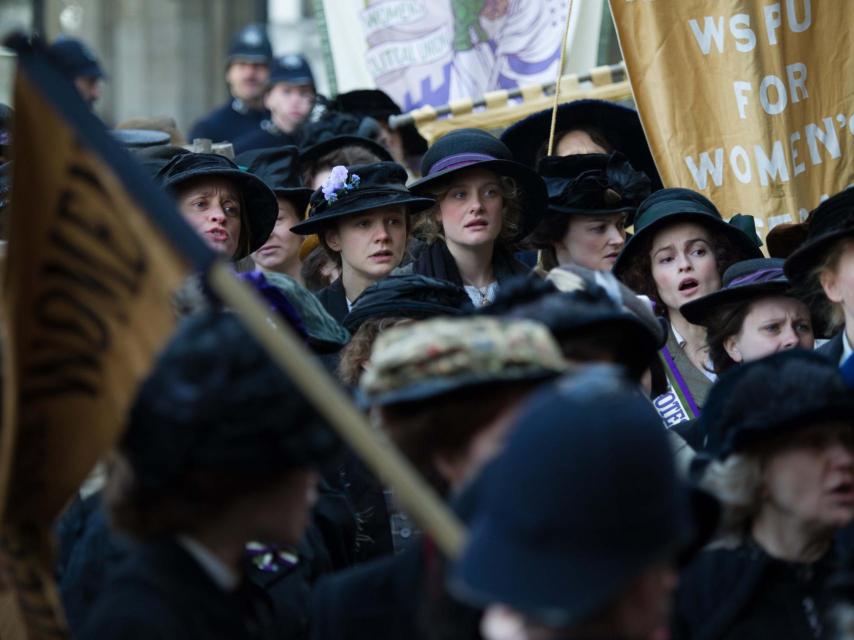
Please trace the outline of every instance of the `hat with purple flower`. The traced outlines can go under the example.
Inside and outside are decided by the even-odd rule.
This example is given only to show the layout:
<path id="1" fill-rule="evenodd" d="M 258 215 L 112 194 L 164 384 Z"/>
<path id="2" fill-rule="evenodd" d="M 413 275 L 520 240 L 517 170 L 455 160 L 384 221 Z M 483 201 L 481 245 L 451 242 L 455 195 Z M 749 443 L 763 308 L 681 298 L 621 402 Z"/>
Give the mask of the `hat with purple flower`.
<path id="1" fill-rule="evenodd" d="M 308 235 L 320 232 L 331 222 L 347 216 L 366 213 L 374 209 L 404 205 L 408 213 L 414 213 L 428 208 L 434 204 L 434 199 L 413 194 L 406 187 L 407 174 L 403 167 L 393 162 L 384 161 L 375 163 L 346 167 L 342 165 L 335 166 L 322 186 L 312 194 L 309 205 L 309 214 L 307 219 L 291 228 L 294 233 Z"/>

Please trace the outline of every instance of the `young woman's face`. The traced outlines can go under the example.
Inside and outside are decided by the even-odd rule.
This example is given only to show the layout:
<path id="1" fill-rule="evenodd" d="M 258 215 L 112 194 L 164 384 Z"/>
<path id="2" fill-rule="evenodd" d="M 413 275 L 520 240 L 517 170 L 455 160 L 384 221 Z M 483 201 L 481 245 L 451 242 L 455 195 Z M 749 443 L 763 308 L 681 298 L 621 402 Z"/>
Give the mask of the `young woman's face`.
<path id="1" fill-rule="evenodd" d="M 739 333 L 727 339 L 724 343 L 725 349 L 734 362 L 748 362 L 759 359 L 777 352 L 797 348 L 811 350 L 814 346 L 814 336 L 808 307 L 802 302 L 794 298 L 783 296 L 767 296 L 751 303 Z"/>
<path id="2" fill-rule="evenodd" d="M 298 259 L 299 250 L 304 237 L 291 233 L 290 228 L 298 223 L 300 219 L 293 203 L 285 198 L 277 197 L 278 207 L 278 216 L 272 232 L 265 244 L 259 249 L 251 254 L 253 261 L 263 269 L 271 271 L 278 271 L 284 266 Z"/>
<path id="3" fill-rule="evenodd" d="M 781 517 L 792 525 L 815 531 L 824 532 L 845 527 L 854 519 L 854 429 L 850 423 L 839 422 L 811 427 L 794 433 L 785 445 L 768 456 L 763 467 L 763 501 L 760 516 L 767 515 Z"/>
<path id="4" fill-rule="evenodd" d="M 678 310 L 683 304 L 718 290 L 721 284 L 713 249 L 711 235 L 703 226 L 693 223 L 678 223 L 664 228 L 655 235 L 650 253 L 652 274 L 660 300 L 670 310 Z"/>
<path id="5" fill-rule="evenodd" d="M 832 302 L 842 305 L 845 316 L 846 325 L 849 337 L 854 326 L 854 238 L 845 239 L 840 258 L 834 269 L 826 271 L 821 277 L 821 283 L 827 296 Z"/>
<path id="6" fill-rule="evenodd" d="M 439 210 L 436 220 L 441 224 L 447 244 L 465 247 L 478 247 L 495 242 L 501 231 L 504 200 L 499 176 L 490 171 L 477 168 L 459 171 L 452 176 L 449 190 L 439 201 Z"/>
<path id="7" fill-rule="evenodd" d="M 565 236 L 553 245 L 559 264 L 576 264 L 590 269 L 607 271 L 611 269 L 624 245 L 626 236 L 624 213 L 605 216 L 572 216 Z"/>
<path id="8" fill-rule="evenodd" d="M 213 250 L 231 258 L 236 253 L 240 237 L 241 225 L 241 202 L 238 188 L 227 178 L 212 177 L 199 179 L 179 188 L 177 195 L 179 209 L 185 219 L 197 232 Z"/>
<path id="9" fill-rule="evenodd" d="M 331 249 L 340 252 L 344 269 L 350 269 L 363 278 L 376 281 L 386 276 L 402 262 L 406 245 L 407 235 L 406 215 L 405 208 L 401 206 L 372 209 L 363 214 L 344 218 L 338 224 L 337 229 L 326 231 L 326 242 Z"/>

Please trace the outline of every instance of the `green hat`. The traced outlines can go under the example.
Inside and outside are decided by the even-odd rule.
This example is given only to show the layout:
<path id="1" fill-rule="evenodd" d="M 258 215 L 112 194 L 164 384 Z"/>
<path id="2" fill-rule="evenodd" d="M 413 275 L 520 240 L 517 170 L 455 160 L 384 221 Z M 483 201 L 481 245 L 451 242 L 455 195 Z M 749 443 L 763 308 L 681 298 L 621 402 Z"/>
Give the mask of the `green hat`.
<path id="1" fill-rule="evenodd" d="M 374 345 L 369 365 L 360 382 L 360 391 L 370 404 L 382 406 L 437 397 L 467 387 L 507 381 L 545 379 L 559 375 L 568 367 L 554 338 L 544 325 L 528 320 L 510 320 L 487 317 L 467 317 L 463 318 L 437 318 L 390 329 L 379 336 Z"/>

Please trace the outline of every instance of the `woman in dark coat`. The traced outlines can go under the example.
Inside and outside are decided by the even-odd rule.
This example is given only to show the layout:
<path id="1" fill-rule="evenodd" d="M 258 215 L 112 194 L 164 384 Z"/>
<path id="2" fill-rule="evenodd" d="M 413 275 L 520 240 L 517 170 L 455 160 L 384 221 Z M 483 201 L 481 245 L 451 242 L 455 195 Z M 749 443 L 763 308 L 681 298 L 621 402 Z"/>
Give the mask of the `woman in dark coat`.
<path id="1" fill-rule="evenodd" d="M 854 400 L 836 368 L 814 352 L 790 350 L 739 366 L 721 377 L 711 394 L 697 428 L 704 433 L 704 447 L 715 459 L 705 468 L 701 482 L 719 498 L 725 510 L 720 538 L 700 554 L 681 576 L 675 608 L 674 637 L 696 640 L 753 640 L 760 637 L 781 640 L 807 640 L 827 637 L 825 588 L 828 577 L 838 568 L 841 556 L 834 543 L 835 535 L 854 520 Z"/>
<path id="2" fill-rule="evenodd" d="M 529 234 L 545 212 L 546 190 L 542 180 L 535 172 L 514 161 L 511 152 L 503 143 L 484 131 L 473 129 L 458 129 L 444 136 L 427 151 L 422 162 L 422 178 L 409 186 L 413 192 L 435 197 L 436 205 L 422 214 L 416 222 L 414 236 L 425 243 L 413 250 L 413 262 L 402 271 L 449 281 L 464 288 L 475 306 L 482 306 L 494 300 L 498 287 L 511 277 L 528 273 L 530 269 L 513 256 L 515 245 Z"/>
<path id="3" fill-rule="evenodd" d="M 271 600 L 263 590 L 244 580 L 244 558 L 249 541 L 293 550 L 303 535 L 316 494 L 317 466 L 335 451 L 337 441 L 288 379 L 230 314 L 200 313 L 187 319 L 163 354 L 134 403 L 104 495 L 115 526 L 138 540 L 123 564 L 111 573 L 80 638 L 200 639 L 205 638 L 252 639 L 281 637 Z"/>

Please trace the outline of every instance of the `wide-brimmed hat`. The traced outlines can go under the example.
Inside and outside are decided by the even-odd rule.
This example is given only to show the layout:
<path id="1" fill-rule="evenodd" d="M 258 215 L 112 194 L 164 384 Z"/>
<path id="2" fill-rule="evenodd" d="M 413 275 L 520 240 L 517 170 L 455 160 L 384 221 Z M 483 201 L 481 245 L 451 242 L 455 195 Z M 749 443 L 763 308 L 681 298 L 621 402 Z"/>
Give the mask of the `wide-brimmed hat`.
<path id="1" fill-rule="evenodd" d="M 807 277 L 812 269 L 817 266 L 832 244 L 841 238 L 854 237 L 854 187 L 849 187 L 820 204 L 810 215 L 807 230 L 806 240 L 789 256 L 784 267 L 788 277 L 794 281 L 800 281 Z"/>
<path id="2" fill-rule="evenodd" d="M 650 180 L 644 173 L 634 170 L 626 157 L 620 151 L 609 154 L 586 154 L 561 157 L 555 156 L 543 158 L 538 165 L 538 172 L 545 181 L 548 192 L 548 214 L 594 216 L 599 215 L 628 214 L 628 225 L 639 206 L 650 194 Z"/>
<path id="3" fill-rule="evenodd" d="M 407 173 L 403 167 L 393 162 L 381 162 L 370 164 L 334 167 L 325 184 L 311 195 L 309 215 L 307 219 L 291 228 L 292 233 L 308 235 L 321 231 L 329 222 L 381 207 L 404 205 L 407 209 L 407 213 L 415 213 L 433 205 L 435 200 L 415 195 L 406 188 Z"/>
<path id="4" fill-rule="evenodd" d="M 488 468 L 483 493 L 475 507 L 466 546 L 452 573 L 449 587 L 454 595 L 478 607 L 500 602 L 543 624 L 556 627 L 572 626 L 598 611 L 643 571 L 697 541 L 689 489 L 679 481 L 667 432 L 652 405 L 610 365 L 596 365 L 568 375 L 538 392 L 514 424 L 502 453 Z"/>
<path id="5" fill-rule="evenodd" d="M 143 383 L 130 411 L 128 425 L 119 446 L 133 466 L 135 480 L 143 490 L 157 492 L 174 487 L 185 473 L 196 471 L 238 475 L 273 476 L 297 467 L 317 466 L 337 451 L 338 441 L 318 412 L 242 325 L 233 313 L 201 312 L 187 316 L 159 358 L 147 380 Z"/>
<path id="6" fill-rule="evenodd" d="M 299 161 L 299 149 L 295 146 L 286 146 L 264 149 L 257 149 L 244 152 L 238 155 L 235 160 L 240 167 L 261 178 L 276 195 L 292 202 L 300 219 L 305 217 L 306 209 L 313 190 L 303 185 L 301 175 L 301 167 Z"/>
<path id="7" fill-rule="evenodd" d="M 525 237 L 537 225 L 544 215 L 548 198 L 544 182 L 534 171 L 514 160 L 511 152 L 502 142 L 487 132 L 477 129 L 466 128 L 451 131 L 433 144 L 422 158 L 421 167 L 422 178 L 411 184 L 409 188 L 418 193 L 424 193 L 430 188 L 442 183 L 452 174 L 462 170 L 474 168 L 486 169 L 498 175 L 513 178 L 521 191 L 522 205 L 520 228 L 517 239 Z"/>
<path id="8" fill-rule="evenodd" d="M 854 394 L 848 389 L 836 363 L 813 351 L 794 349 L 776 353 L 765 358 L 742 364 L 723 374 L 711 389 L 696 427 L 703 435 L 701 445 L 703 451 L 722 459 L 733 453 L 792 430 L 801 429 L 826 421 L 844 421 L 854 427 Z"/>
<path id="9" fill-rule="evenodd" d="M 278 205 L 275 195 L 259 177 L 242 170 L 232 161 L 222 155 L 209 153 L 188 153 L 175 156 L 157 172 L 156 178 L 164 189 L 174 190 L 183 183 L 201 177 L 223 177 L 234 181 L 240 190 L 245 208 L 245 214 L 249 222 L 250 235 L 248 253 L 233 256 L 237 260 L 260 248 L 268 239 L 278 216 Z"/>
<path id="10" fill-rule="evenodd" d="M 558 105 L 555 130 L 559 132 L 579 128 L 590 127 L 602 133 L 614 149 L 626 155 L 634 168 L 650 177 L 652 191 L 663 187 L 637 112 L 633 109 L 608 101 L 586 99 Z M 500 138 L 511 150 L 517 160 L 533 168 L 537 163 L 537 152 L 544 142 L 548 140 L 551 124 L 552 108 L 531 115 L 506 129 Z"/>
<path id="11" fill-rule="evenodd" d="M 486 317 L 465 317 L 461 318 L 435 318 L 392 328 L 380 334 L 373 346 L 370 362 L 360 381 L 360 392 L 364 404 L 383 406 L 433 398 L 465 388 L 504 382 L 545 379 L 557 376 L 568 368 L 554 339 L 543 324 L 527 320 L 508 320 Z"/>
<path id="12" fill-rule="evenodd" d="M 361 89 L 339 94 L 335 99 L 334 104 L 341 111 L 363 116 L 369 116 L 383 122 L 387 121 L 391 115 L 400 115 L 401 109 L 387 93 L 378 89 Z M 428 149 L 428 143 L 413 124 L 398 128 L 406 155 L 422 155 Z"/>
<path id="13" fill-rule="evenodd" d="M 350 146 L 359 147 L 370 152 L 380 161 L 394 161 L 388 150 L 376 140 L 381 133 L 379 123 L 371 117 L 360 117 L 347 113 L 333 112 L 319 120 L 304 124 L 299 134 L 300 162 L 304 165 L 310 165 L 331 152 Z"/>
<path id="14" fill-rule="evenodd" d="M 752 218 L 745 216 L 737 217 L 733 223 L 725 222 L 715 205 L 703 195 L 693 190 L 682 188 L 667 188 L 654 192 L 640 204 L 634 219 L 634 234 L 628 239 L 613 268 L 613 272 L 619 277 L 627 268 L 637 260 L 637 252 L 647 239 L 663 228 L 672 224 L 688 222 L 701 224 L 713 232 L 718 233 L 726 237 L 740 254 L 740 259 L 763 258 L 760 248 L 761 242 L 754 232 L 752 237 L 741 227 L 752 222 Z"/>
<path id="15" fill-rule="evenodd" d="M 347 330 L 354 334 L 363 323 L 368 320 L 387 317 L 398 317 L 422 319 L 437 316 L 460 316 L 471 307 L 470 300 L 464 289 L 450 282 L 415 274 L 407 275 L 391 275 L 375 283 L 364 290 L 354 302 L 350 311 L 342 321 Z"/>
<path id="16" fill-rule="evenodd" d="M 730 266 L 723 275 L 721 289 L 680 306 L 680 313 L 692 324 L 707 325 L 711 317 L 724 305 L 735 303 L 747 303 L 765 296 L 788 295 L 791 291 L 791 285 L 783 270 L 784 260 L 775 258 L 761 258 L 741 261 Z"/>

